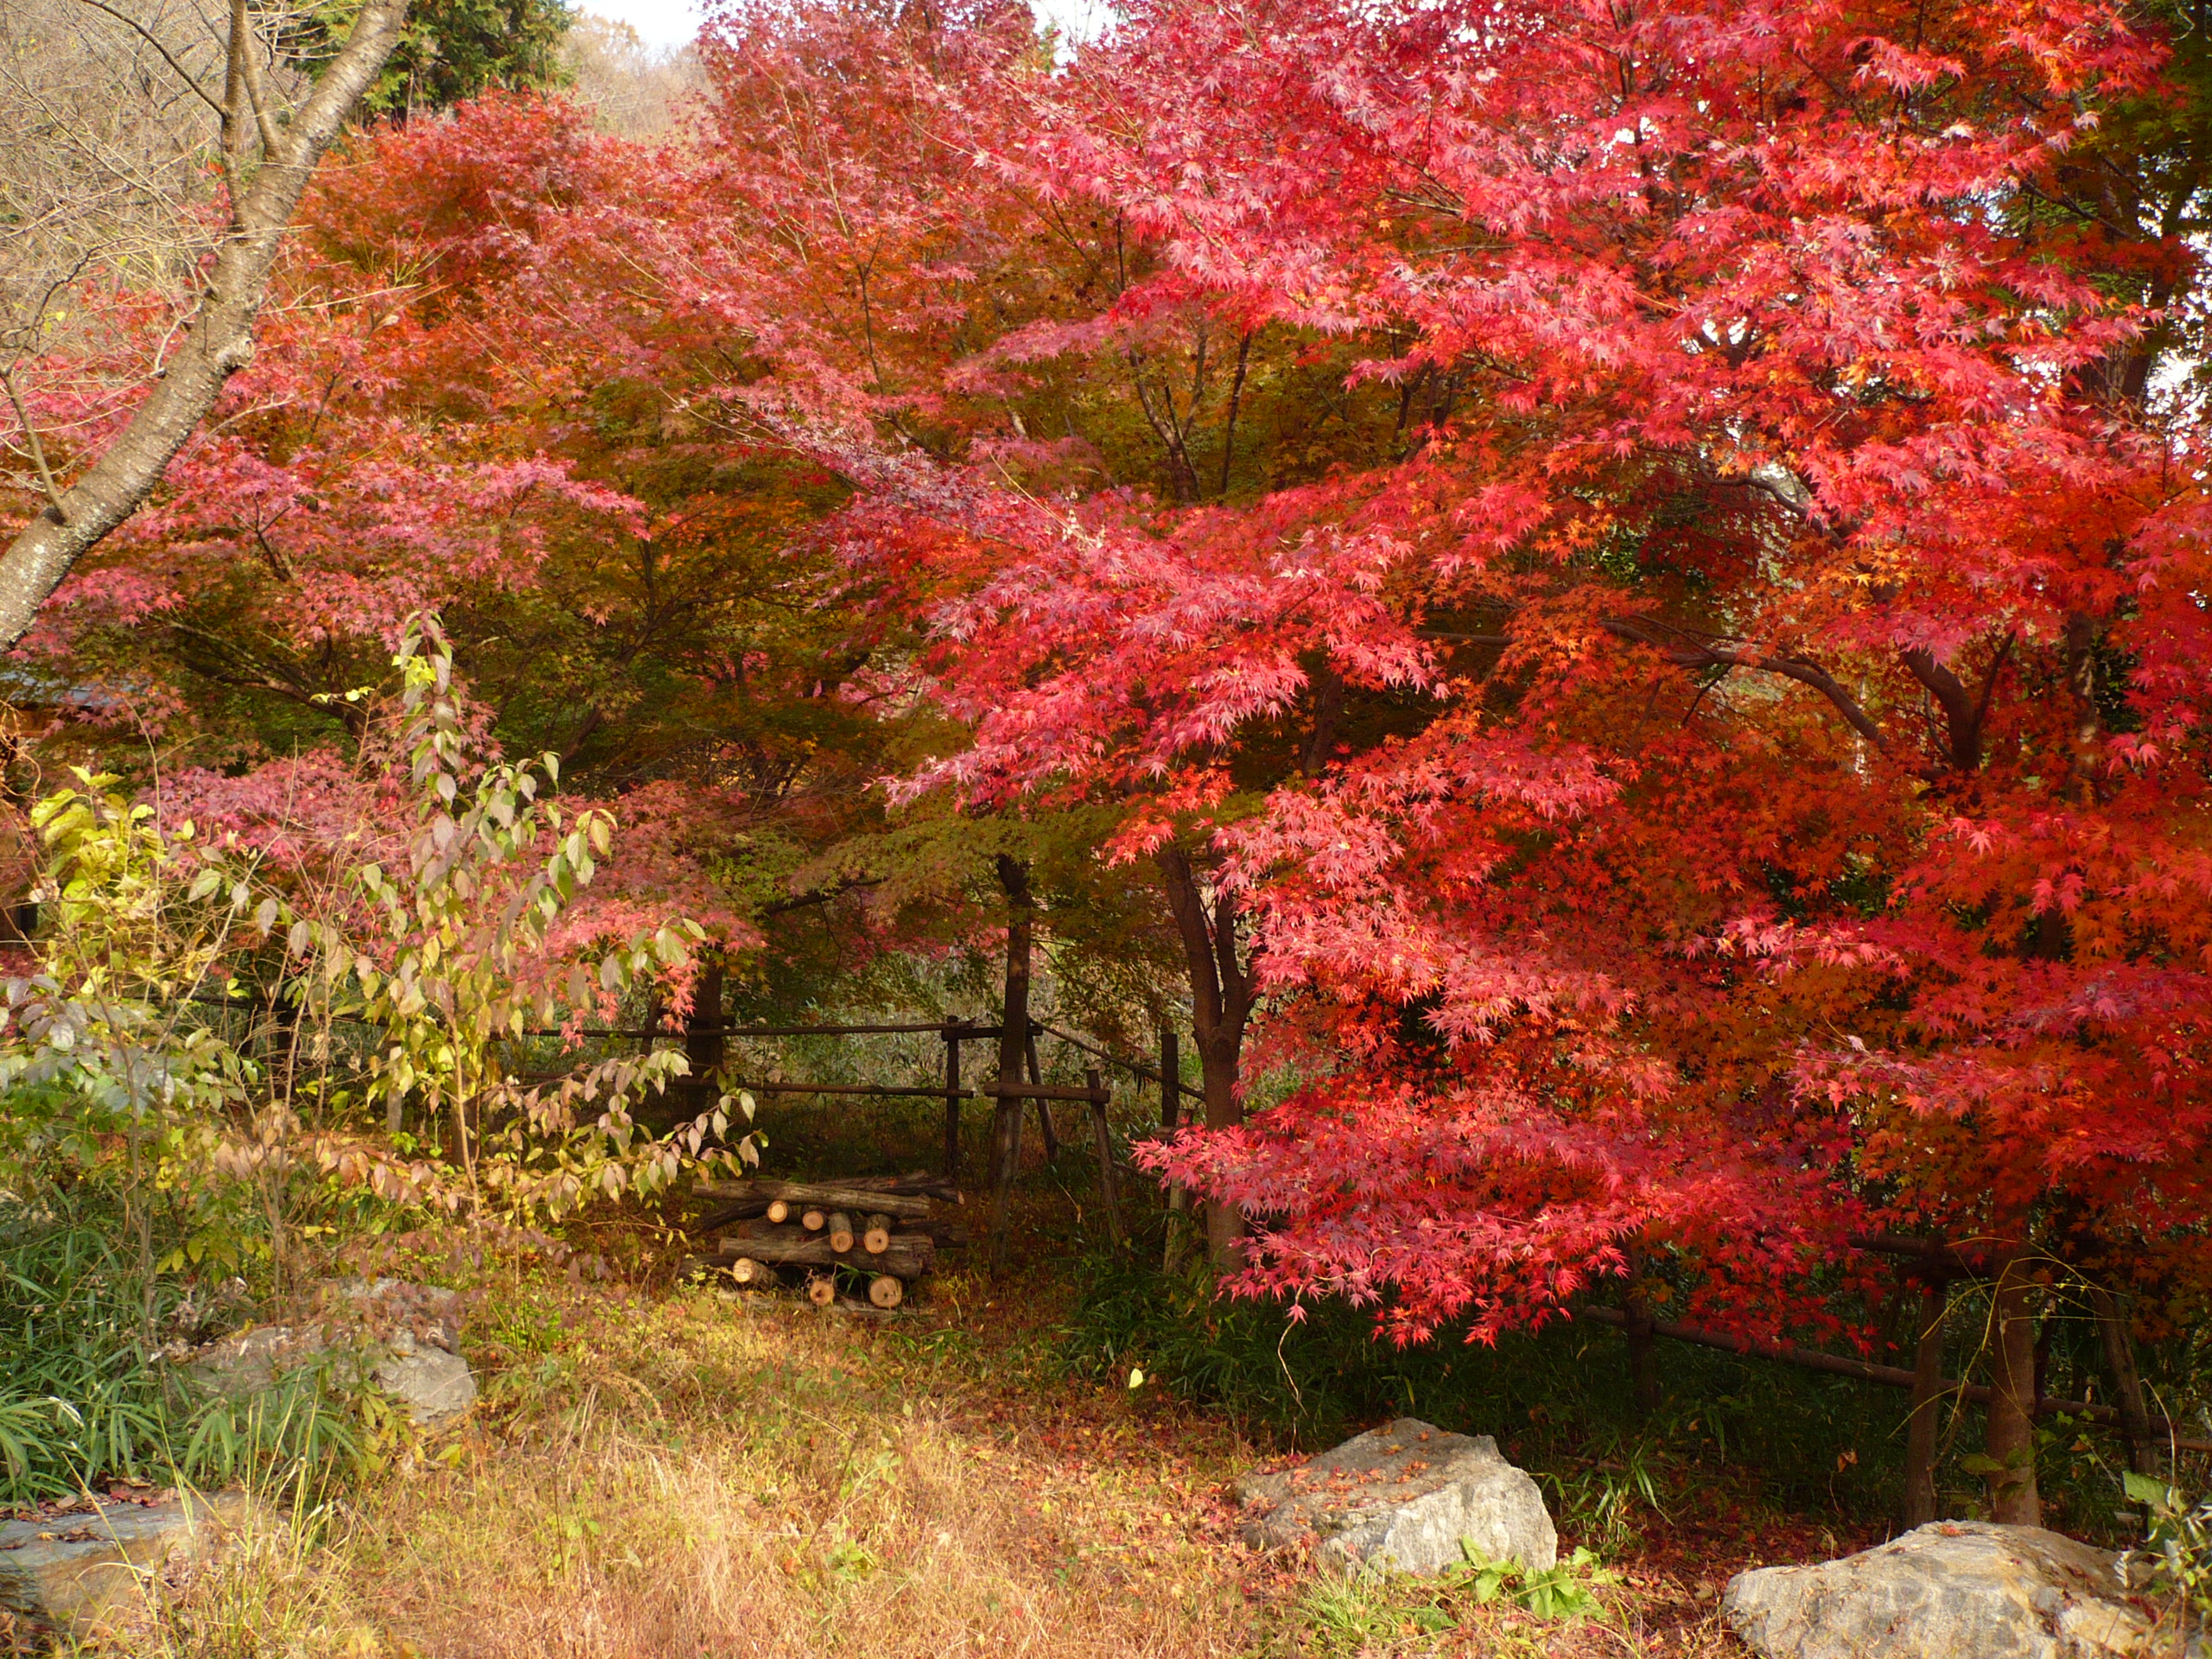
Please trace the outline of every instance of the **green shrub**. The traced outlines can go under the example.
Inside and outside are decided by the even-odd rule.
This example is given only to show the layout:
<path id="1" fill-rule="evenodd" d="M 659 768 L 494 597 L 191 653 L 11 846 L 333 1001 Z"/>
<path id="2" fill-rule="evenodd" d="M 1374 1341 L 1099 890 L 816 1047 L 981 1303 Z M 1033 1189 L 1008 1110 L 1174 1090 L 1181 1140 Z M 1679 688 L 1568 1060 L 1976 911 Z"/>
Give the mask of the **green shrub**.
<path id="1" fill-rule="evenodd" d="M 14 1503 L 68 1494 L 122 1478 L 207 1484 L 247 1479 L 264 1486 L 301 1482 L 317 1487 L 346 1472 L 362 1453 L 357 1400 L 340 1380 L 314 1366 L 290 1373 L 279 1387 L 245 1399 L 210 1399 L 195 1393 L 159 1356 L 154 1344 L 191 1317 L 178 1279 L 142 1274 L 124 1237 L 119 1208 L 104 1194 L 82 1190 L 0 1201 L 0 1502 Z"/>

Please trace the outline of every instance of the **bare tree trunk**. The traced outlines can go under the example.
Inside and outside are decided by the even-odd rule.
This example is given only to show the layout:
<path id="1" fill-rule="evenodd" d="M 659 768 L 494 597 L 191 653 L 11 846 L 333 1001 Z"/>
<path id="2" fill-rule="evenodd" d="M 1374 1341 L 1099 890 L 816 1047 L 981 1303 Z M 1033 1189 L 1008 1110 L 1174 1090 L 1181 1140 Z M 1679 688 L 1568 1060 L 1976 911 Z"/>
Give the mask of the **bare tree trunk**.
<path id="1" fill-rule="evenodd" d="M 89 468 L 21 529 L 0 559 L 0 646 L 12 647 L 29 630 L 39 608 L 84 555 L 125 521 L 150 496 L 174 456 L 212 410 L 229 377 L 251 359 L 254 328 L 285 233 L 315 168 L 361 96 L 380 73 L 400 35 L 406 0 L 365 0 L 346 45 L 325 70 L 314 92 L 283 130 L 262 117 L 250 16 L 243 3 L 232 6 L 232 60 L 249 72 L 232 74 L 225 101 L 225 126 L 237 131 L 248 124 L 240 100 L 250 96 L 264 151 L 242 191 L 233 169 L 232 226 L 217 252 L 200 308 L 186 337 L 122 432 Z"/>
<path id="2" fill-rule="evenodd" d="M 721 1095 L 718 1077 L 726 1062 L 723 1001 L 723 970 L 720 957 L 709 957 L 702 963 L 695 988 L 693 1008 L 683 1033 L 690 1081 L 685 1090 L 693 1116 L 711 1109 Z"/>
<path id="3" fill-rule="evenodd" d="M 2136 1363 L 2126 1315 L 2117 1297 L 2101 1287 L 2091 1286 L 2088 1291 L 2132 1469 L 2138 1473 L 2155 1477 L 2162 1474 L 2159 1440 L 2152 1430 L 2146 1397 Z"/>
<path id="4" fill-rule="evenodd" d="M 1933 1281 L 1922 1287 L 1916 1322 L 1913 1386 L 1907 1431 L 1905 1482 L 1901 1509 L 1901 1523 L 1908 1531 L 1937 1519 L 1935 1477 L 1939 1423 L 1938 1400 L 1943 1387 L 1943 1362 L 1948 1295 L 1944 1285 Z"/>
<path id="5" fill-rule="evenodd" d="M 1199 1051 L 1206 1126 L 1213 1129 L 1233 1128 L 1243 1121 L 1239 1090 L 1242 1039 L 1256 1000 L 1253 971 L 1242 961 L 1237 940 L 1238 912 L 1233 895 L 1217 891 L 1211 913 L 1189 856 L 1172 843 L 1155 855 L 1166 885 L 1169 906 L 1185 948 L 1192 992 L 1194 1033 Z M 1229 1270 L 1243 1265 L 1243 1217 L 1232 1206 L 1210 1201 L 1205 1207 L 1209 1254 L 1217 1269 Z"/>
<path id="6" fill-rule="evenodd" d="M 1993 1519 L 2005 1525 L 2040 1526 L 2041 1514 L 2035 1469 L 2033 1429 L 2035 1322 L 2033 1305 L 2035 1294 L 2025 1261 L 2015 1258 L 2003 1264 L 1993 1294 L 1993 1388 L 1987 1418 L 1986 1453 L 1993 1466 L 1989 1474 Z"/>
<path id="7" fill-rule="evenodd" d="M 1179 1037 L 1173 1026 L 1165 1026 L 1160 1033 L 1160 1070 L 1161 1079 L 1161 1128 L 1171 1134 L 1181 1122 L 1180 1062 Z M 1189 1242 L 1189 1191 L 1180 1182 L 1170 1183 L 1166 1197 L 1166 1233 L 1163 1265 L 1165 1271 L 1174 1272 L 1186 1258 Z"/>

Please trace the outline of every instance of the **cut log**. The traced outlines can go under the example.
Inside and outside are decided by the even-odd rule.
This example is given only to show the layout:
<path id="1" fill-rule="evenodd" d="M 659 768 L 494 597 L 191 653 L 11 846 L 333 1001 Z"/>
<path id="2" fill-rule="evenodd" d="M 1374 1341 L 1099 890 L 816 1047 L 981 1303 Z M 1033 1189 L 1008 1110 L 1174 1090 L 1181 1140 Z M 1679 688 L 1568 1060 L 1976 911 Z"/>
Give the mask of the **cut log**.
<path id="1" fill-rule="evenodd" d="M 832 1211 L 827 1218 L 827 1236 L 831 1249 L 841 1254 L 852 1250 L 855 1240 L 855 1230 L 849 1216 L 842 1211 Z"/>
<path id="2" fill-rule="evenodd" d="M 817 1207 L 809 1207 L 803 1211 L 800 1218 L 802 1226 L 809 1231 L 821 1231 L 826 1226 L 827 1212 Z"/>
<path id="3" fill-rule="evenodd" d="M 890 1274 L 880 1274 L 872 1279 L 868 1290 L 869 1301 L 878 1308 L 891 1309 L 899 1306 L 905 1296 L 905 1285 L 899 1278 Z"/>
<path id="4" fill-rule="evenodd" d="M 794 1205 L 861 1211 L 880 1211 L 904 1218 L 924 1218 L 932 1212 L 930 1197 L 874 1188 L 837 1184 L 810 1184 L 760 1179 L 747 1181 L 701 1180 L 695 1183 L 692 1191 L 699 1198 L 738 1201 L 752 1197 L 772 1202 L 779 1198 Z"/>
<path id="5" fill-rule="evenodd" d="M 741 1255 L 729 1264 L 728 1270 L 731 1277 L 738 1285 L 745 1287 L 766 1287 L 776 1283 L 777 1275 L 772 1267 L 752 1257 Z"/>
<path id="6" fill-rule="evenodd" d="M 719 1206 L 703 1216 L 685 1224 L 684 1230 L 691 1235 L 702 1235 L 715 1232 L 734 1222 L 763 1214 L 765 1206 L 756 1201 L 737 1203 Z"/>
<path id="7" fill-rule="evenodd" d="M 913 1172 L 900 1175 L 842 1178 L 840 1184 L 851 1188 L 880 1193 L 925 1196 L 957 1205 L 965 1202 L 958 1186 L 944 1177 L 926 1172 Z"/>
<path id="8" fill-rule="evenodd" d="M 846 1263 L 870 1271 L 891 1273 L 911 1280 L 933 1269 L 937 1247 L 925 1233 L 893 1233 L 884 1251 L 874 1252 L 855 1249 L 842 1253 L 833 1250 L 829 1237 L 787 1228 L 778 1234 L 745 1237 L 724 1236 L 719 1260 L 724 1265 L 741 1255 L 772 1264 L 823 1267 Z"/>
<path id="9" fill-rule="evenodd" d="M 888 1249 L 892 1230 L 892 1221 L 888 1214 L 876 1213 L 867 1217 L 862 1239 L 863 1248 L 872 1253 L 880 1254 Z"/>
<path id="10" fill-rule="evenodd" d="M 789 1220 L 793 1207 L 789 1201 L 779 1198 L 771 1201 L 767 1205 L 765 1212 L 766 1219 L 772 1223 L 780 1224 Z"/>
<path id="11" fill-rule="evenodd" d="M 834 1304 L 836 1298 L 836 1283 L 833 1274 L 823 1273 L 810 1278 L 806 1287 L 807 1297 L 815 1306 L 825 1308 Z"/>

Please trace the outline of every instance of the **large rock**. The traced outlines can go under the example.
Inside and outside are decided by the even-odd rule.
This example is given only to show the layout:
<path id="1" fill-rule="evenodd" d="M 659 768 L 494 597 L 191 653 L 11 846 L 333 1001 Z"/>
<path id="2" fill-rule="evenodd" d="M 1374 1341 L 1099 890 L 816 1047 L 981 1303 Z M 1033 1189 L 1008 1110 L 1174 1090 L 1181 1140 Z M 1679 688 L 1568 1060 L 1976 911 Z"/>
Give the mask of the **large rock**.
<path id="1" fill-rule="evenodd" d="M 1531 1570 L 1550 1568 L 1557 1560 L 1557 1533 L 1534 1480 L 1499 1455 L 1494 1439 L 1448 1433 L 1419 1420 L 1404 1418 L 1354 1438 L 1297 1469 L 1244 1479 L 1238 1486 L 1246 1541 L 1266 1548 L 1311 1543 L 1322 1563 L 1344 1571 L 1370 1566 L 1423 1573 L 1438 1572 L 1465 1559 L 1462 1541 L 1491 1560 L 1515 1560 Z"/>
<path id="2" fill-rule="evenodd" d="M 153 1503 L 85 1503 L 77 1510 L 0 1524 L 0 1607 L 16 1616 L 17 1625 L 53 1630 L 73 1640 L 88 1640 L 128 1623 L 143 1609 L 163 1569 L 180 1559 L 206 1560 L 222 1539 L 246 1523 L 252 1511 L 244 1495 L 233 1493 L 204 1497 L 189 1493 Z"/>
<path id="3" fill-rule="evenodd" d="M 1722 1600 L 1724 1617 L 1752 1650 L 1768 1659 L 2114 1659 L 2114 1656 L 2202 1655 L 2201 1641 L 2177 1641 L 2173 1626 L 2155 1624 L 2152 1607 L 2133 1593 L 2120 1557 L 2047 1530 L 1972 1522 L 1930 1523 L 1880 1547 L 1818 1566 L 1759 1568 L 1736 1575 Z"/>
<path id="4" fill-rule="evenodd" d="M 182 1361 L 188 1377 L 211 1391 L 236 1396 L 266 1391 L 303 1366 L 328 1365 L 348 1385 L 371 1382 L 407 1407 L 412 1421 L 425 1427 L 442 1426 L 463 1414 L 476 1398 L 476 1381 L 457 1347 L 465 1306 L 459 1292 L 387 1279 L 339 1281 L 323 1287 L 312 1319 L 296 1325 L 267 1325 L 234 1334 L 191 1351 Z"/>

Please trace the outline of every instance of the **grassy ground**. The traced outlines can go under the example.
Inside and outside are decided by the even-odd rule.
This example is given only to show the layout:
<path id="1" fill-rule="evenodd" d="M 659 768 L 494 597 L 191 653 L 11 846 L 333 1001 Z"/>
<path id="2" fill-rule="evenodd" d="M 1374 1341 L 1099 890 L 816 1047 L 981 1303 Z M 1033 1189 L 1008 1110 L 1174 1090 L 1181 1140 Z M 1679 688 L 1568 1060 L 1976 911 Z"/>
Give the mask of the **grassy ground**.
<path id="1" fill-rule="evenodd" d="M 185 1583 L 127 1650 L 181 1659 L 474 1659 L 1008 1656 L 1255 1659 L 1381 1655 L 1736 1656 L 1716 1610 L 1726 1579 L 1748 1564 L 1824 1559 L 1878 1541 L 1895 1477 L 1902 1400 L 1856 1383 L 1695 1350 L 1669 1350 L 1661 1412 L 1632 1413 L 1618 1334 L 1583 1325 L 1498 1345 L 1391 1354 L 1349 1313 L 1286 1331 L 1279 1311 L 1233 1308 L 1172 1277 L 1097 1251 L 1089 1168 L 1081 1147 L 1048 1169 L 1033 1148 L 1012 1241 L 1020 1274 L 994 1287 L 957 1252 L 917 1300 L 888 1318 L 671 1282 L 675 1242 L 646 1247 L 632 1217 L 579 1225 L 568 1272 L 461 1254 L 344 1264 L 467 1286 L 478 1299 L 464 1341 L 485 1393 L 464 1428 L 429 1440 L 386 1425 L 366 1468 L 320 1503 L 270 1503 L 278 1521 L 252 1544 Z M 1497 1440 L 1543 1484 L 1567 1552 L 1586 1548 L 1598 1560 L 1545 1587 L 1588 1616 L 1541 1617 L 1535 1592 L 1478 1601 L 1471 1585 L 1338 1584 L 1237 1541 L 1229 1491 L 1234 1478 L 1404 1412 Z M 838 1119 L 829 1134 L 795 1115 L 774 1126 L 776 1173 L 862 1173 L 868 1146 L 925 1144 L 931 1119 L 891 1126 Z M 2101 1448 L 2045 1447 L 2054 1486 L 2078 1463 L 2081 1512 L 2110 1511 Z M 1954 1467 L 1979 1436 L 1961 1420 L 1945 1458 L 1967 1505 L 1975 1484 Z"/>
<path id="2" fill-rule="evenodd" d="M 161 1627 L 133 1647 L 173 1656 L 582 1656 L 866 1655 L 933 1659 L 960 1654 L 1128 1656 L 1405 1654 L 1719 1654 L 1736 1650 L 1714 1620 L 1715 1594 L 1729 1573 L 1753 1560 L 1801 1559 L 1859 1541 L 1731 1501 L 1642 1526 L 1615 1514 L 1562 1541 L 1604 1543 L 1618 1583 L 1596 1585 L 1597 1616 L 1548 1621 L 1515 1604 L 1398 1585 L 1344 1589 L 1236 1541 L 1227 1486 L 1236 1472 L 1281 1457 L 1147 1385 L 1072 1376 L 1065 1362 L 1067 1294 L 1026 1285 L 1004 1296 L 965 1273 L 944 1274 L 921 1304 L 887 1319 L 699 1288 L 641 1290 L 493 1274 L 467 1340 L 485 1376 L 485 1402 L 465 1431 L 439 1440 L 390 1440 L 377 1471 L 322 1510 L 296 1512 L 257 1543 L 181 1586 Z"/>

